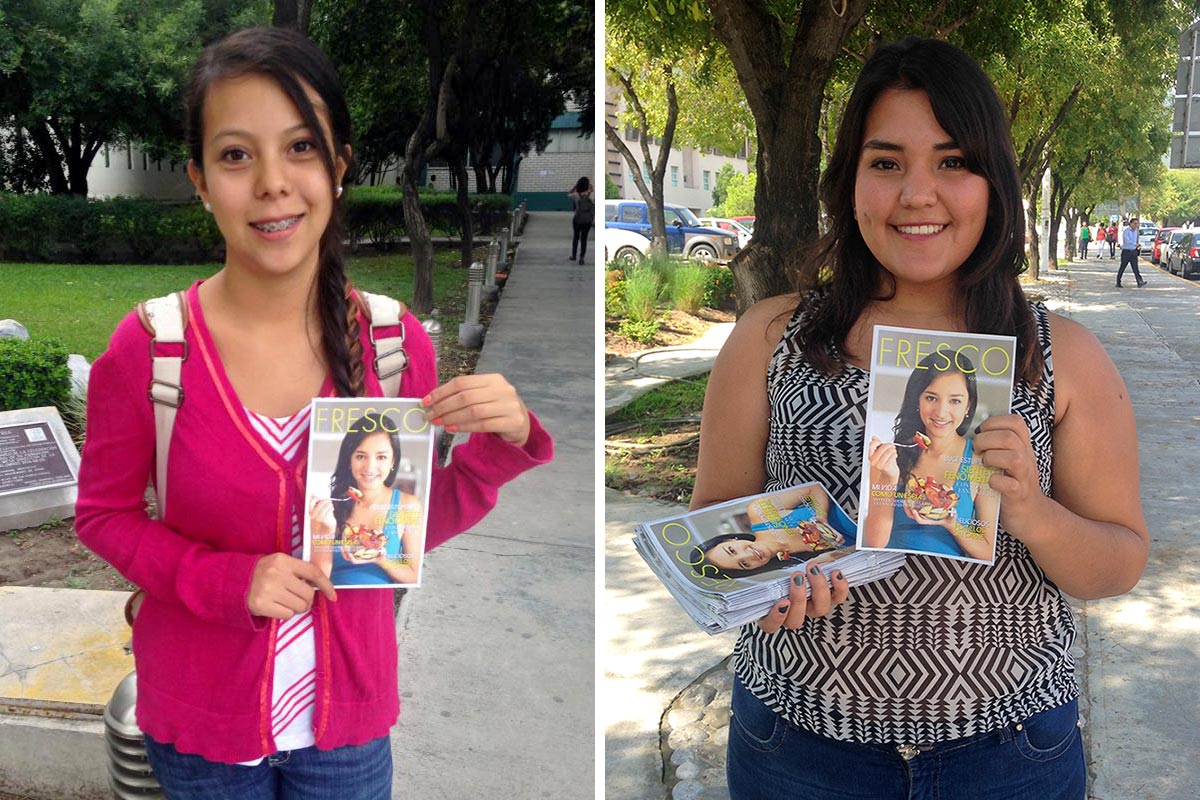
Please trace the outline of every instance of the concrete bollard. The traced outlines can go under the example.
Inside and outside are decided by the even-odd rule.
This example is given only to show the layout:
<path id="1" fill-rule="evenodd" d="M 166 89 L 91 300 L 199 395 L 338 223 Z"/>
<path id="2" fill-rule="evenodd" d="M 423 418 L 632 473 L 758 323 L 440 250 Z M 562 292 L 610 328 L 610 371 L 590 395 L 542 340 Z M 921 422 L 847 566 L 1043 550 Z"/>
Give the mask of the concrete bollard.
<path id="1" fill-rule="evenodd" d="M 514 237 L 519 235 L 520 227 L 520 216 L 521 210 L 519 206 L 513 208 L 511 216 L 510 228 L 513 233 Z"/>
<path id="2" fill-rule="evenodd" d="M 482 346 L 483 332 L 483 326 L 479 323 L 484 267 L 480 262 L 473 262 L 470 267 L 468 273 L 468 291 L 467 304 L 464 323 L 459 326 L 459 340 L 461 346 L 475 349 Z"/>
<path id="3" fill-rule="evenodd" d="M 507 271 L 509 255 L 510 238 L 511 233 L 509 228 L 505 228 L 500 231 L 500 248 L 498 268 L 502 271 Z"/>
<path id="4" fill-rule="evenodd" d="M 499 243 L 494 239 L 489 242 L 487 266 L 483 286 L 483 295 L 488 300 L 494 300 L 499 293 L 499 288 L 496 277 L 499 252 Z"/>

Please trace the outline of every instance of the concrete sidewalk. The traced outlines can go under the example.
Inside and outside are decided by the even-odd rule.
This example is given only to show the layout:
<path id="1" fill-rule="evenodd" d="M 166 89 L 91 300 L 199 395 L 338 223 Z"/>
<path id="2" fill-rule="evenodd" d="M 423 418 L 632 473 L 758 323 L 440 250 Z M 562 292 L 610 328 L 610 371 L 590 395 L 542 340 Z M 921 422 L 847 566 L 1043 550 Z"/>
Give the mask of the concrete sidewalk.
<path id="1" fill-rule="evenodd" d="M 594 266 L 568 262 L 571 226 L 569 213 L 531 213 L 485 342 L 476 371 L 504 373 L 555 439 L 555 462 L 528 472 L 502 489 L 498 505 L 481 523 L 429 554 L 424 586 L 407 594 L 399 621 L 401 714 L 393 735 L 394 795 L 429 800 L 495 797 L 528 798 L 593 798 L 595 785 L 594 700 L 595 650 L 595 399 Z"/>
<path id="2" fill-rule="evenodd" d="M 1085 694 L 1091 797 L 1097 800 L 1166 800 L 1200 795 L 1200 732 L 1200 689 L 1194 671 L 1200 652 L 1200 590 L 1196 564 L 1200 562 L 1200 513 L 1194 500 L 1200 413 L 1200 337 L 1195 334 L 1200 308 L 1200 286 L 1141 262 L 1146 288 L 1115 288 L 1116 261 L 1076 262 L 1044 275 L 1036 290 L 1053 310 L 1075 319 L 1095 333 L 1122 373 L 1133 402 L 1138 425 L 1142 498 L 1152 538 L 1151 560 L 1138 587 L 1123 597 L 1072 605 L 1080 612 L 1080 674 Z M 696 629 L 636 555 L 630 541 L 635 523 L 671 514 L 671 505 L 632 498 L 611 491 L 606 494 L 605 554 L 603 723 L 606 733 L 606 800 L 662 800 L 675 782 L 675 766 L 662 764 L 663 715 L 684 689 L 730 654 L 735 635 L 711 637 Z M 704 797 L 722 794 L 719 786 Z"/>

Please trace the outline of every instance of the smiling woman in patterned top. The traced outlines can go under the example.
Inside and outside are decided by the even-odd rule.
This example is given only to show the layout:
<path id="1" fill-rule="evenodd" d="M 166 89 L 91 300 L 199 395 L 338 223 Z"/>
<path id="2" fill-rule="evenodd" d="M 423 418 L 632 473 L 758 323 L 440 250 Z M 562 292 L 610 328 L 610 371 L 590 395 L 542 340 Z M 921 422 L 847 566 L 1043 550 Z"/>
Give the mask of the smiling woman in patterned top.
<path id="1" fill-rule="evenodd" d="M 1070 650 L 1076 634 L 1064 591 L 1082 600 L 1121 594 L 1136 584 L 1146 564 L 1149 537 L 1139 498 L 1137 443 L 1132 407 L 1121 377 L 1092 333 L 1026 299 L 1017 279 L 1023 268 L 1024 210 L 1006 114 L 988 77 L 968 56 L 945 42 L 913 38 L 878 49 L 864 67 L 845 110 L 820 191 L 830 224 L 813 257 L 799 266 L 799 293 L 767 299 L 745 312 L 713 367 L 704 407 L 694 508 L 809 481 L 822 481 L 841 507 L 857 511 L 871 335 L 875 324 L 1017 336 L 1018 372 L 1011 413 L 982 421 L 973 446 L 984 465 L 1004 470 L 989 480 L 1002 499 L 994 565 L 982 565 L 913 554 L 897 575 L 850 590 L 840 572 L 812 566 L 765 618 L 742 629 L 735 651 L 736 674 L 727 762 L 732 798 L 1008 798 L 1083 800 L 1086 779 Z"/>

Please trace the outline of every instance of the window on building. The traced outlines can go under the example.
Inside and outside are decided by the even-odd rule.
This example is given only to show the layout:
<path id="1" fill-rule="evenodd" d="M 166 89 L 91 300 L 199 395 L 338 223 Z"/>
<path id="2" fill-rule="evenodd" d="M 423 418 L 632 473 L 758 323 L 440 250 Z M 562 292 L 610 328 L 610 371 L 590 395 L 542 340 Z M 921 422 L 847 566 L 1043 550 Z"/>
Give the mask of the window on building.
<path id="1" fill-rule="evenodd" d="M 638 141 L 640 137 L 639 130 L 635 127 L 627 125 L 625 131 L 625 139 L 628 141 L 634 142 Z"/>
<path id="2" fill-rule="evenodd" d="M 675 166 L 671 166 L 671 185 L 676 188 L 679 184 L 679 169 Z"/>
<path id="3" fill-rule="evenodd" d="M 703 178 L 702 187 L 705 191 L 710 189 L 710 171 L 705 170 L 703 173 Z"/>

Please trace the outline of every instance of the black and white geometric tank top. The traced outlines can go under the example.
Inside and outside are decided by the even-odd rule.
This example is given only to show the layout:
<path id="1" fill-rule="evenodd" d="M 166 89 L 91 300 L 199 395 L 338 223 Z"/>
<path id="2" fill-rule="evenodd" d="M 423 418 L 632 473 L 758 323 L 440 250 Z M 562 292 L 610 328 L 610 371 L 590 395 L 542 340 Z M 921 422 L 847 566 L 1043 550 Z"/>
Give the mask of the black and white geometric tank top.
<path id="1" fill-rule="evenodd" d="M 753 623 L 742 628 L 735 652 L 736 674 L 751 692 L 797 727 L 834 739 L 872 743 L 923 744 L 994 730 L 1078 696 L 1070 650 L 1076 635 L 1071 611 L 1056 585 L 1049 581 L 1021 543 L 999 528 L 994 565 L 980 565 L 909 553 L 905 566 L 891 578 L 853 588 L 848 599 L 824 618 L 807 620 L 800 630 L 767 635 Z M 766 492 L 813 480 L 823 482 L 840 505 L 856 517 L 869 373 L 849 364 L 832 379 L 811 368 L 795 343 L 800 316 L 792 318 L 767 370 L 771 425 L 765 454 Z M 1021 379 L 1014 386 L 1013 411 L 1024 418 L 1030 431 L 1043 493 L 1050 494 L 1054 395 L 1049 323 L 1044 305 L 1032 305 L 1045 364 L 1037 390 Z"/>

